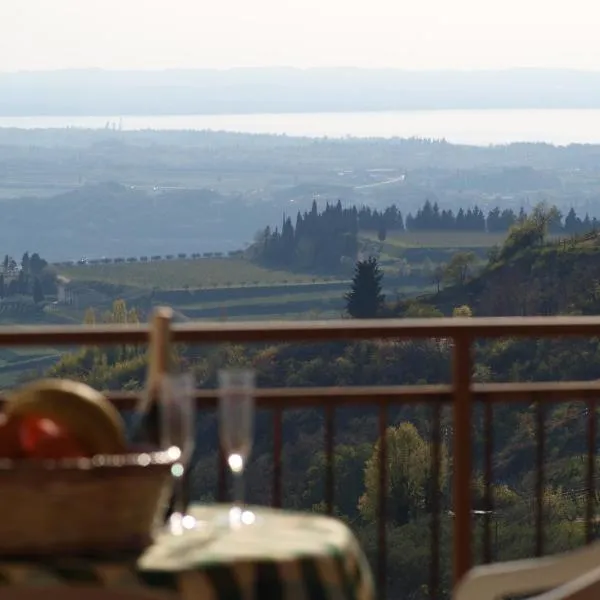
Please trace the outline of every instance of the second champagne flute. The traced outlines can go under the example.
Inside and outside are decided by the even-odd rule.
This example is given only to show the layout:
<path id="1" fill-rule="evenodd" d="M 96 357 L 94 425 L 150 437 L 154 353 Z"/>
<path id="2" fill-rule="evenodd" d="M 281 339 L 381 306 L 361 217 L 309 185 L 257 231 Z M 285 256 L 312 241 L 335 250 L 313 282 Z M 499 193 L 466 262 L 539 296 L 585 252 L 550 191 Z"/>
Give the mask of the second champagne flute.
<path id="1" fill-rule="evenodd" d="M 246 464 L 252 448 L 254 419 L 254 398 L 255 376 L 254 371 L 249 369 L 228 369 L 219 371 L 218 375 L 219 387 L 219 436 L 221 445 L 234 480 L 233 489 L 233 505 L 229 515 L 230 526 L 237 526 L 254 522 L 254 514 L 244 510 L 244 476 Z"/>
<path id="2" fill-rule="evenodd" d="M 180 534 L 187 530 L 198 528 L 199 524 L 187 511 L 188 502 L 185 477 L 194 449 L 195 423 L 195 410 L 194 396 L 195 384 L 193 375 L 189 373 L 164 376 L 161 382 L 160 395 L 161 429 L 161 446 L 171 454 L 176 461 L 172 468 L 174 483 L 173 495 L 171 500 L 172 512 L 168 519 L 167 530 L 173 534 Z"/>

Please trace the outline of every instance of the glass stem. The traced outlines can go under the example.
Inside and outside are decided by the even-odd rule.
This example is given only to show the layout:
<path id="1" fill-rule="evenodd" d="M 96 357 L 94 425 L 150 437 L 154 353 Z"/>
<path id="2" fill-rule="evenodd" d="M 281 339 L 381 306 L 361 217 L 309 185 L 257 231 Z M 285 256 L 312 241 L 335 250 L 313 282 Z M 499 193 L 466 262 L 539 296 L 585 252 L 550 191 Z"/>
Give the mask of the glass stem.
<path id="1" fill-rule="evenodd" d="M 233 503 L 236 508 L 243 510 L 244 506 L 245 478 L 244 478 L 245 470 L 243 466 L 239 471 L 235 472 L 233 479 Z"/>
<path id="2" fill-rule="evenodd" d="M 182 516 L 186 513 L 187 506 L 185 494 L 185 469 L 182 474 L 175 479 L 174 486 L 173 512 Z"/>

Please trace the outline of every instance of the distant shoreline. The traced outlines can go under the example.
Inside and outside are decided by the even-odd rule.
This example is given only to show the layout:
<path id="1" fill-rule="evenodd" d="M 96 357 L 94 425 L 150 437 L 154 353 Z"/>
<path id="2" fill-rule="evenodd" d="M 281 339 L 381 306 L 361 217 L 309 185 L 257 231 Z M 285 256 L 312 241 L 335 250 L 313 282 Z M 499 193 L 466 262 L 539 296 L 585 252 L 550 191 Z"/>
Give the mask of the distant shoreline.
<path id="1" fill-rule="evenodd" d="M 241 117 L 262 116 L 327 115 L 378 114 L 409 113 L 439 113 L 450 112 L 455 113 L 478 112 L 526 112 L 575 111 L 580 112 L 591 111 L 600 111 L 600 100 L 596 106 L 577 107 L 573 106 L 499 106 L 491 105 L 487 106 L 429 107 L 371 108 L 346 108 L 322 110 L 317 109 L 275 110 L 258 109 L 241 112 L 213 111 L 202 111 L 160 112 L 140 111 L 108 113 L 100 111 L 79 113 L 66 111 L 25 113 L 0 111 L 0 119 L 38 119 L 53 118 L 96 119 L 107 118 L 115 120 L 129 118 L 166 118 L 189 117 Z"/>
<path id="2" fill-rule="evenodd" d="M 241 134 L 274 136 L 280 138 L 328 139 L 342 141 L 347 139 L 366 140 L 391 140 L 414 139 L 445 141 L 451 144 L 481 146 L 520 143 L 541 143 L 563 146 L 571 144 L 600 144 L 600 109 L 523 109 L 439 110 L 272 113 L 167 115 L 130 116 L 122 114 L 107 114 L 100 116 L 47 116 L 25 117 L 0 116 L 0 129 L 6 133 L 19 130 L 27 132 L 45 130 L 69 132 L 75 136 L 87 131 L 106 141 L 116 141 L 121 133 L 137 132 L 141 135 L 179 135 L 191 142 L 193 135 Z"/>

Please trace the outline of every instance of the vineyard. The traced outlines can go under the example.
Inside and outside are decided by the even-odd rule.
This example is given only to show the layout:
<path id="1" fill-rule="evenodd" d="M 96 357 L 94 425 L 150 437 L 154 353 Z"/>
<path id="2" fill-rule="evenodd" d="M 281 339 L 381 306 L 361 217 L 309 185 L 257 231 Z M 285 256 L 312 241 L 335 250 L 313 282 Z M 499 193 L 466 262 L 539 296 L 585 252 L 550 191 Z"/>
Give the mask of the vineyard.
<path id="1" fill-rule="evenodd" d="M 91 259 L 84 258 L 79 261 L 69 261 L 52 263 L 58 267 L 81 265 L 89 265 L 130 264 L 139 262 L 144 263 L 162 261 L 185 260 L 193 260 L 219 258 L 227 257 L 230 258 L 242 258 L 244 254 L 242 250 L 226 252 L 214 252 L 196 253 L 188 254 L 184 253 L 133 257 L 117 257 L 113 258 L 107 257 Z"/>
<path id="2" fill-rule="evenodd" d="M 406 231 L 399 233 L 389 232 L 385 240 L 386 244 L 400 248 L 428 248 L 435 249 L 489 248 L 495 245 L 501 245 L 506 238 L 507 233 L 496 233 L 465 231 Z M 377 232 L 367 232 L 362 236 L 373 241 L 377 240 Z"/>
<path id="3" fill-rule="evenodd" d="M 98 282 L 147 289 L 200 289 L 283 284 L 316 283 L 320 281 L 333 281 L 333 278 L 320 278 L 310 275 L 265 269 L 241 258 L 208 258 L 203 260 L 186 259 L 163 261 L 103 264 L 72 265 L 60 267 L 59 271 L 61 275 L 77 282 Z"/>

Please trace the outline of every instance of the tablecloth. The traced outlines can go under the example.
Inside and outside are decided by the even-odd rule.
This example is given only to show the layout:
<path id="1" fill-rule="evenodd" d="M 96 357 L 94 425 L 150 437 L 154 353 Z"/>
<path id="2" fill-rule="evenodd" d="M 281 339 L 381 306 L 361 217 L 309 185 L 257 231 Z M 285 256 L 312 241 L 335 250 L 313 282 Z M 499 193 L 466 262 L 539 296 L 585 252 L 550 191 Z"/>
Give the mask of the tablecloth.
<path id="1" fill-rule="evenodd" d="M 53 586 L 58 585 L 100 586 L 106 588 L 144 589 L 163 593 L 165 598 L 178 594 L 186 600 L 250 600 L 266 598 L 273 600 L 374 600 L 375 596 L 371 572 L 361 548 L 349 528 L 339 520 L 312 513 L 298 513 L 265 508 L 252 507 L 258 518 L 258 523 L 234 531 L 220 525 L 207 534 L 202 530 L 178 536 L 162 534 L 140 557 L 116 557 L 110 560 L 88 560 L 81 558 L 56 557 L 51 561 L 0 561 L 0 587 L 7 585 Z M 226 514 L 227 507 L 222 505 L 202 506 L 192 506 L 191 512 L 198 520 L 212 523 Z"/>

